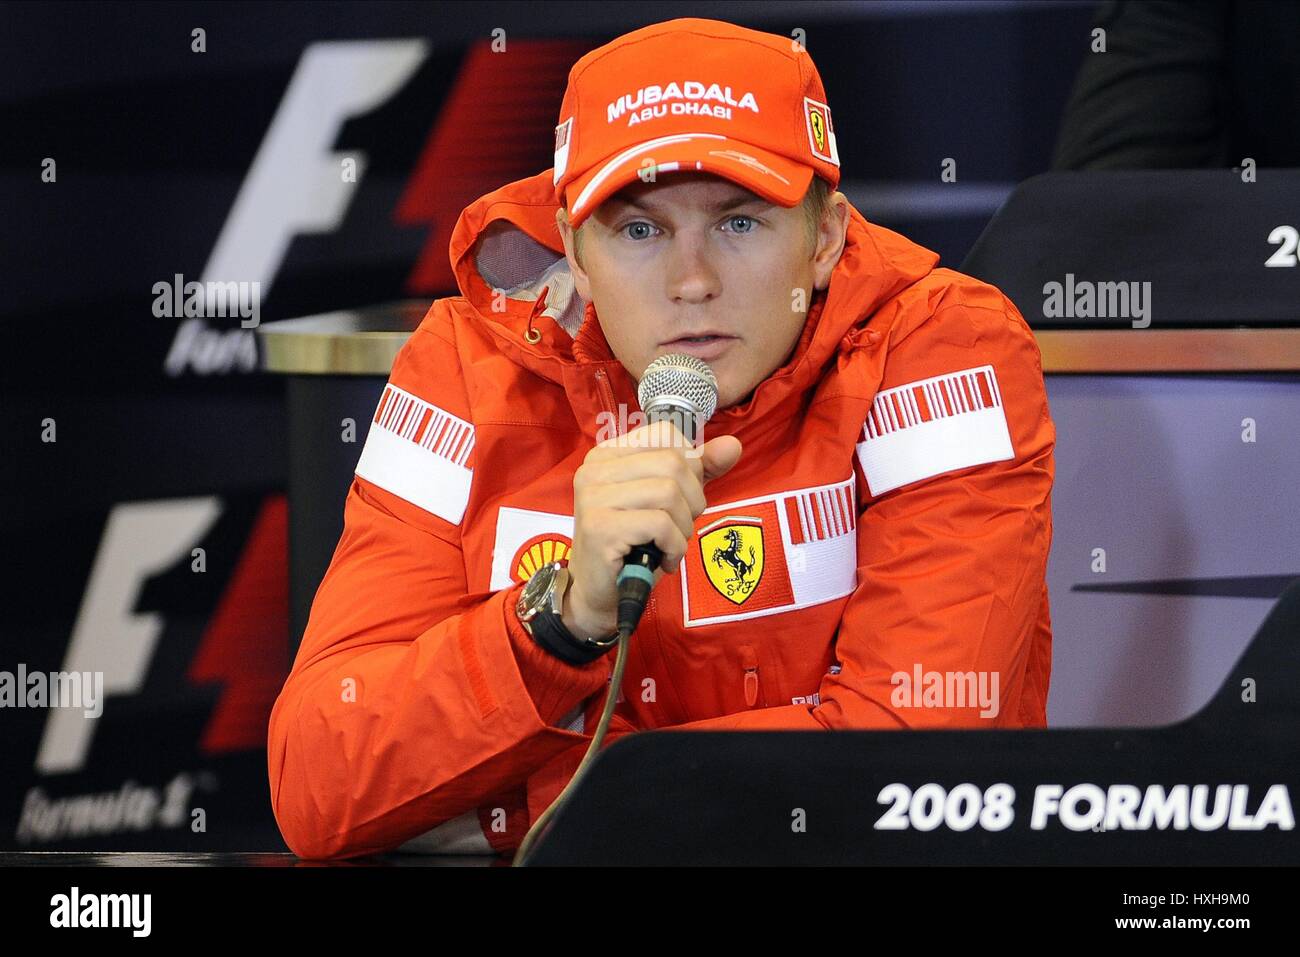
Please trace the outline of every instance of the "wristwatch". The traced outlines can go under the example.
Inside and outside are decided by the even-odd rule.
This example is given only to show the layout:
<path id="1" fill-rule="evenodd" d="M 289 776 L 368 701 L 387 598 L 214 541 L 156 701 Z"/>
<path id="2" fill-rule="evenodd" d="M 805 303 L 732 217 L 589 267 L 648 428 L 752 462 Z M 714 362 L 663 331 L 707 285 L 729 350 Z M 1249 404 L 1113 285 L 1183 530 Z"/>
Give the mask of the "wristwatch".
<path id="1" fill-rule="evenodd" d="M 562 622 L 563 601 L 572 579 L 564 562 L 554 561 L 543 565 L 534 572 L 525 584 L 516 605 L 516 614 L 525 629 L 544 649 L 570 663 L 579 664 L 593 661 L 614 647 L 620 636 L 617 630 L 603 639 L 579 639 Z"/>

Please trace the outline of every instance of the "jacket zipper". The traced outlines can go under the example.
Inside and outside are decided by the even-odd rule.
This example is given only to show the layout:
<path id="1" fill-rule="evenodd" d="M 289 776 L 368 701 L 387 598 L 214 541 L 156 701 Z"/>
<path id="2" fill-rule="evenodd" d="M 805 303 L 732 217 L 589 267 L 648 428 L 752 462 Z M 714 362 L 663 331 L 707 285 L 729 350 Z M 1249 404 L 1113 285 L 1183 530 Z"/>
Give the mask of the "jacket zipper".
<path id="1" fill-rule="evenodd" d="M 606 412 L 613 416 L 615 413 L 615 398 L 612 387 L 609 382 L 606 370 L 602 369 L 597 369 L 594 374 L 604 407 Z"/>
<path id="2" fill-rule="evenodd" d="M 751 646 L 745 645 L 741 649 L 744 672 L 744 691 L 746 706 L 752 708 L 759 699 L 759 671 L 756 654 Z"/>

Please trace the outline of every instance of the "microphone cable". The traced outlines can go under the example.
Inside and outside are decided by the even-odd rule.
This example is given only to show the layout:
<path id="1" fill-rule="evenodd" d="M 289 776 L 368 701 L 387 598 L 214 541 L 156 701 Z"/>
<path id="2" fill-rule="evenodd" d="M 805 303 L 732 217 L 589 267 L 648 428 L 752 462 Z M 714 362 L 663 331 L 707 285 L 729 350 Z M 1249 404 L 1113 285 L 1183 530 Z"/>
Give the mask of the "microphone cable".
<path id="1" fill-rule="evenodd" d="M 606 702 L 591 742 L 580 764 L 562 791 L 531 826 L 520 845 L 512 861 L 512 867 L 524 866 L 536 842 L 542 835 L 555 815 L 566 803 L 586 774 L 604 740 L 615 706 L 621 686 L 632 629 L 626 627 L 626 621 L 620 621 L 619 630 L 620 637 Z"/>

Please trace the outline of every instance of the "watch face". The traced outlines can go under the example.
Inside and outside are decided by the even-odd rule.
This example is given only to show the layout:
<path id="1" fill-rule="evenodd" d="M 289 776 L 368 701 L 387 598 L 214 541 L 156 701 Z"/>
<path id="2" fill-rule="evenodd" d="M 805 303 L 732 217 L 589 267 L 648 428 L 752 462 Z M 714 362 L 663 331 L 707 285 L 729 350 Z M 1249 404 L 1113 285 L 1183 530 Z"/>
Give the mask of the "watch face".
<path id="1" fill-rule="evenodd" d="M 526 610 L 538 609 L 543 599 L 550 587 L 556 573 L 556 567 L 554 563 L 549 563 L 539 568 L 529 579 L 521 595 L 520 602 Z"/>

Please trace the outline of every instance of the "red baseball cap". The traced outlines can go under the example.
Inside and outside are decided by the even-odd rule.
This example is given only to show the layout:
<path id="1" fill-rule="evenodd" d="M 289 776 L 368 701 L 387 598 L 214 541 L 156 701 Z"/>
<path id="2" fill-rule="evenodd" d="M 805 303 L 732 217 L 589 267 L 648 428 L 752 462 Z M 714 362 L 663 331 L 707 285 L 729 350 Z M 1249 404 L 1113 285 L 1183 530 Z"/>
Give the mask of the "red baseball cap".
<path id="1" fill-rule="evenodd" d="M 793 207 L 802 200 L 814 173 L 838 187 L 841 167 L 830 112 L 820 75 L 806 49 L 792 39 L 710 19 L 678 18 L 632 31 L 584 55 L 571 69 L 556 128 L 553 175 L 556 202 L 565 207 L 575 228 L 607 198 L 633 181 L 661 172 L 697 170 L 725 177 L 780 206 Z"/>

